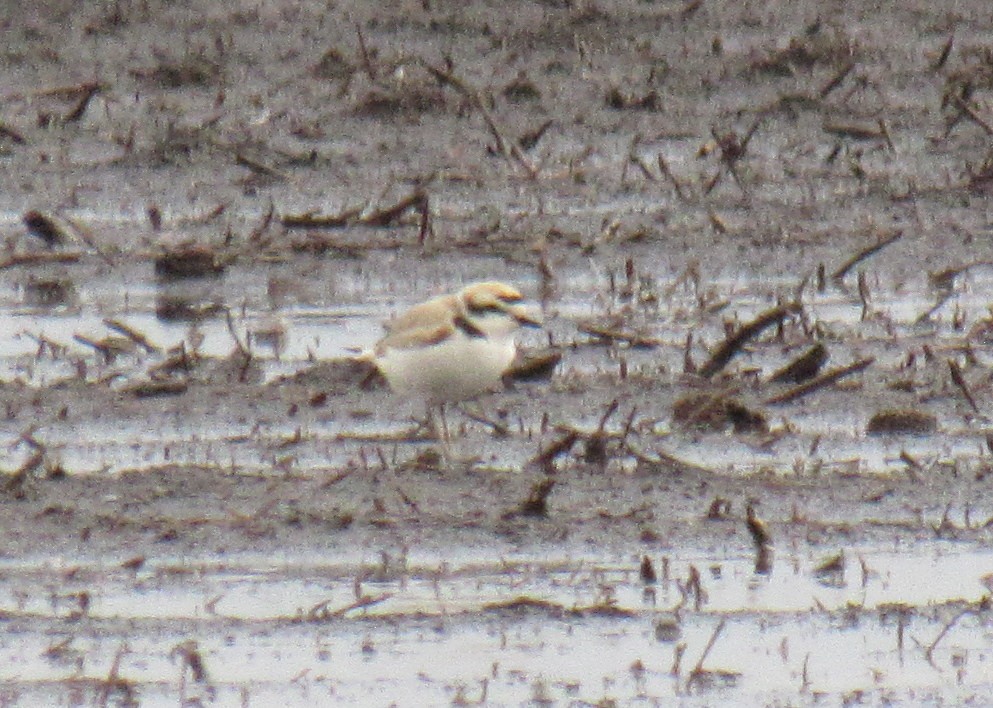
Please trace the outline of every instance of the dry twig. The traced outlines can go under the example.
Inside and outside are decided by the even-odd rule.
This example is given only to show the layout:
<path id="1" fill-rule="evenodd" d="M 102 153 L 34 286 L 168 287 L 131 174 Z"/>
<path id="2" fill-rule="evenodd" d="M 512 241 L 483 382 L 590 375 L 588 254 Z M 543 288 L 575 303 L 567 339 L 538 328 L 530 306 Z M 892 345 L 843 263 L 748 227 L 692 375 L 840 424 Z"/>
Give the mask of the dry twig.
<path id="1" fill-rule="evenodd" d="M 704 673 L 703 665 L 707 657 L 715 644 L 717 639 L 724 629 L 726 624 L 727 619 L 722 617 L 721 621 L 718 623 L 697 663 L 690 673 L 686 685 L 688 690 L 695 681 L 699 679 Z"/>
<path id="2" fill-rule="evenodd" d="M 699 374 L 705 378 L 709 378 L 724 368 L 727 364 L 746 342 L 755 337 L 771 325 L 779 323 L 789 315 L 802 311 L 802 305 L 795 302 L 778 306 L 759 314 L 753 321 L 742 326 L 733 335 L 729 336 L 700 369 Z"/>
<path id="3" fill-rule="evenodd" d="M 965 379 L 960 366 L 955 360 L 949 358 L 948 363 L 951 379 L 960 390 L 974 412 L 978 413 L 979 409 L 972 393 Z"/>
<path id="4" fill-rule="evenodd" d="M 832 274 L 831 278 L 837 281 L 842 280 L 853 267 L 862 261 L 878 252 L 900 239 L 904 235 L 902 230 L 887 236 L 877 243 L 859 251 L 849 259 Z"/>
<path id="5" fill-rule="evenodd" d="M 774 405 L 793 401 L 831 384 L 844 377 L 862 371 L 875 362 L 875 357 L 868 357 L 843 367 L 832 369 L 809 381 L 791 388 L 784 392 L 766 399 L 764 403 L 768 405 Z"/>

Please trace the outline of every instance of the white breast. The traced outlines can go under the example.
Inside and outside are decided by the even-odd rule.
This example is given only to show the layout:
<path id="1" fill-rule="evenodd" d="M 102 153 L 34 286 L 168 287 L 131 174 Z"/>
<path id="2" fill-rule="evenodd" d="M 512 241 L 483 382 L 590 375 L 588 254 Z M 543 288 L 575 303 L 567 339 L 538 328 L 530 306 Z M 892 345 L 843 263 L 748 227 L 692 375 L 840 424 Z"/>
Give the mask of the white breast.
<path id="1" fill-rule="evenodd" d="M 485 337 L 471 337 L 458 330 L 453 336 L 438 344 L 409 349 L 387 348 L 376 360 L 376 364 L 394 391 L 406 395 L 418 395 L 433 403 L 457 401 L 471 398 L 497 387 L 515 357 L 516 346 L 512 334 L 501 334 Z"/>

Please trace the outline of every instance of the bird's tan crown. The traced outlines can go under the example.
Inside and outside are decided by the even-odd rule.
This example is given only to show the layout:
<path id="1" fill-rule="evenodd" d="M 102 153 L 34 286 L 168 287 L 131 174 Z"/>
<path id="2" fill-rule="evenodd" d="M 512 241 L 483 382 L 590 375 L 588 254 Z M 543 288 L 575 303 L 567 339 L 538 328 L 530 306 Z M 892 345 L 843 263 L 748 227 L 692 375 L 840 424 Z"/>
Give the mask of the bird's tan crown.
<path id="1" fill-rule="evenodd" d="M 469 284 L 463 288 L 460 295 L 468 307 L 484 307 L 488 305 L 519 303 L 523 298 L 522 294 L 513 286 L 497 281 L 487 281 Z"/>
<path id="2" fill-rule="evenodd" d="M 504 283 L 495 281 L 472 283 L 461 290 L 458 297 L 461 299 L 465 314 L 471 318 L 482 317 L 495 314 L 505 316 L 517 326 L 540 327 L 542 323 L 540 314 L 523 304 L 523 297 L 517 289 Z"/>

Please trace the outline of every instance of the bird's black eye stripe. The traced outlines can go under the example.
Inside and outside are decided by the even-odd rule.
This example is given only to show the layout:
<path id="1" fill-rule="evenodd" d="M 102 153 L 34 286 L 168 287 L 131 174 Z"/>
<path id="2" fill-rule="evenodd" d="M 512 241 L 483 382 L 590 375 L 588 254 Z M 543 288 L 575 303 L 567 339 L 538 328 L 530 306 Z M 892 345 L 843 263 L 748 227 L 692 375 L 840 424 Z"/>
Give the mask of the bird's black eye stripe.
<path id="1" fill-rule="evenodd" d="M 504 309 L 495 304 L 486 304 L 482 305 L 469 303 L 467 308 L 470 313 L 480 315 L 490 313 L 503 313 Z"/>

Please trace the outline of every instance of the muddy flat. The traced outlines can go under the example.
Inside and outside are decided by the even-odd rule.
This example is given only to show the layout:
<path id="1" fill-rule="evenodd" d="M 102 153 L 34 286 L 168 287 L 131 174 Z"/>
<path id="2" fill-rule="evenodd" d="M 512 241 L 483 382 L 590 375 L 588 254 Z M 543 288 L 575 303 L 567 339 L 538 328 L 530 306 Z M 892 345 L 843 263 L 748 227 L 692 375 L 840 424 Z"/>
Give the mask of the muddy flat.
<path id="1" fill-rule="evenodd" d="M 619 705 L 983 704 L 993 702 L 990 595 L 993 590 L 992 249 L 989 196 L 993 179 L 993 9 L 986 2 L 861 4 L 604 1 L 166 4 L 154 1 L 10 7 L 0 22 L 0 165 L 0 474 L 0 701 L 5 705 Z M 399 397 L 353 357 L 381 337 L 383 321 L 422 300 L 482 278 L 513 282 L 544 312 L 545 328 L 520 337 L 522 356 L 503 389 L 449 411 L 455 459 L 444 458 L 420 402 Z"/>

